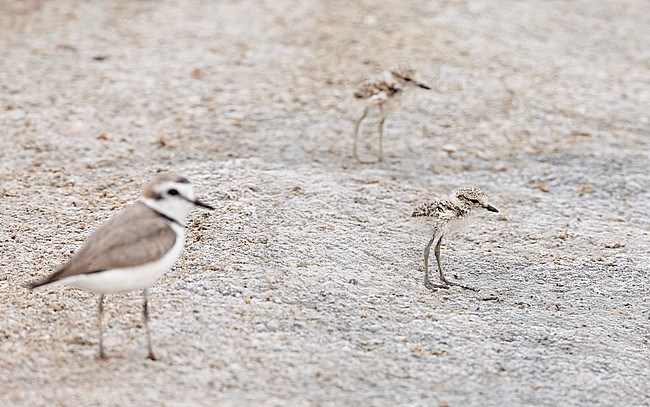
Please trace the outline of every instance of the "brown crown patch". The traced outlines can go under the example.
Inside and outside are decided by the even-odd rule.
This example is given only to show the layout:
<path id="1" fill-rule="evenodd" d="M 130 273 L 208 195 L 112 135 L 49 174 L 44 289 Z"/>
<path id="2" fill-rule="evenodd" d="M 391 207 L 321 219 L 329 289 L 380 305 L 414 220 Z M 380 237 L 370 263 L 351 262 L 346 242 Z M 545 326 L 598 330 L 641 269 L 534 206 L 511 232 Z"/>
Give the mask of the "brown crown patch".
<path id="1" fill-rule="evenodd" d="M 143 191 L 142 195 L 146 198 L 156 199 L 158 197 L 158 193 L 154 190 L 157 186 L 163 183 L 170 182 L 185 183 L 189 183 L 189 180 L 187 178 L 175 173 L 166 173 L 158 176 L 146 183 L 143 187 Z"/>

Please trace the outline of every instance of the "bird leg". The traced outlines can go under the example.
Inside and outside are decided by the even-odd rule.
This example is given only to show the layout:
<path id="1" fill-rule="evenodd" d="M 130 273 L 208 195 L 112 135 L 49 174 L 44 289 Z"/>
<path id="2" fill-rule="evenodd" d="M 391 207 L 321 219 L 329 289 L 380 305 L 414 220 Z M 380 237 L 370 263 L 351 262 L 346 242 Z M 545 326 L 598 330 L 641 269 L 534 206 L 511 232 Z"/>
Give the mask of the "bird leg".
<path id="1" fill-rule="evenodd" d="M 383 108 L 383 104 L 379 104 L 379 109 L 381 117 L 378 130 L 379 130 L 379 137 L 378 158 L 378 162 L 382 162 L 383 160 L 383 133 L 384 125 L 386 118 L 386 113 L 385 113 Z"/>
<path id="2" fill-rule="evenodd" d="M 442 288 L 446 289 L 450 287 L 447 285 L 437 284 L 431 283 L 429 276 L 428 260 L 430 253 L 430 249 L 433 243 L 438 237 L 436 232 L 425 248 L 424 253 L 424 260 L 425 276 L 424 281 L 425 287 L 431 290 L 435 290 L 437 288 Z"/>
<path id="3" fill-rule="evenodd" d="M 143 291 L 144 302 L 143 305 L 143 321 L 145 326 L 147 339 L 148 350 L 148 354 L 147 358 L 151 360 L 157 360 L 152 350 L 152 346 L 150 333 L 149 326 L 148 321 L 149 323 L 148 302 L 148 290 L 145 288 Z"/>
<path id="4" fill-rule="evenodd" d="M 440 254 L 440 249 L 442 238 L 442 236 L 438 241 L 435 247 L 435 255 L 440 275 L 441 281 L 448 285 L 452 285 L 460 287 L 464 289 L 475 291 L 480 291 L 478 289 L 463 285 L 459 283 L 447 280 L 444 275 L 443 270 L 441 265 Z"/>
<path id="5" fill-rule="evenodd" d="M 378 158 L 378 162 L 382 162 L 383 160 L 383 131 L 385 119 L 385 117 L 383 113 L 383 108 L 381 111 L 382 117 L 379 123 L 379 147 Z"/>
<path id="6" fill-rule="evenodd" d="M 353 154 L 356 160 L 361 163 L 365 163 L 359 158 L 358 153 L 358 141 L 359 131 L 361 123 L 366 116 L 367 116 L 369 107 L 368 106 L 364 109 L 363 113 L 360 118 L 355 121 L 354 134 Z"/>
<path id="7" fill-rule="evenodd" d="M 99 337 L 99 351 L 98 358 L 101 359 L 106 359 L 103 348 L 103 335 L 102 322 L 103 306 L 104 294 L 100 294 L 99 300 L 98 303 L 98 315 Z"/>

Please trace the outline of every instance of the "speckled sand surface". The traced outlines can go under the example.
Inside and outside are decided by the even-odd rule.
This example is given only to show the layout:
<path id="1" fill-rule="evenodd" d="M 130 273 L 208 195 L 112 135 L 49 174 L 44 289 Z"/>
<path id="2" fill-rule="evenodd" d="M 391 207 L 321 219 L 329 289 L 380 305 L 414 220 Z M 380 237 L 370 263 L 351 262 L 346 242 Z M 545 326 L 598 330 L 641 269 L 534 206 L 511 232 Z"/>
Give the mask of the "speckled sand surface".
<path id="1" fill-rule="evenodd" d="M 648 1 L 289 1 L 0 1 L 0 257 L 0 406 L 108 405 L 234 405 L 633 406 L 650 405 L 649 153 L 650 135 L 650 10 Z M 54 286 L 30 293 L 22 284 L 47 274 L 67 259 L 97 225 L 138 196 L 140 185 L 160 170 L 181 172 L 193 180 L 200 197 L 218 208 L 214 213 L 195 212 L 188 223 L 188 244 L 176 267 L 151 289 L 152 332 L 159 361 L 147 361 L 138 293 L 114 295 L 107 299 L 105 344 L 110 360 L 97 362 L 96 299 L 89 293 Z M 421 252 L 428 236 L 409 222 L 411 207 L 424 198 L 446 196 L 453 188 L 468 185 L 484 188 L 501 214 L 485 213 L 468 232 L 442 247 L 449 274 L 482 291 L 427 291 L 422 284 Z M 412 92 L 410 101 L 387 122 L 386 163 L 360 166 L 351 159 L 351 124 L 362 110 L 350 97 L 357 80 L 400 62 L 410 62 L 428 77 L 435 90 Z M 366 131 L 362 154 L 372 157 L 370 137 Z"/>

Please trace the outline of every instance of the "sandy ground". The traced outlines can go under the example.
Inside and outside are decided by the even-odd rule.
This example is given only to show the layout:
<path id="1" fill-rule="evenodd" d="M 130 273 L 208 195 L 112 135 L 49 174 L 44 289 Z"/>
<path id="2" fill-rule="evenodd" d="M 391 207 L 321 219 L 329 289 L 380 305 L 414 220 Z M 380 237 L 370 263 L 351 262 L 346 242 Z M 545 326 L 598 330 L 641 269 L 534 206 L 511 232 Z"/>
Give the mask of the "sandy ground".
<path id="1" fill-rule="evenodd" d="M 650 17 L 647 1 L 306 1 L 5 1 L 0 2 L 0 204 L 2 255 L 0 278 L 0 405 L 310 405 L 543 406 L 650 405 L 650 327 L 649 263 Z M 160 170 L 181 172 L 192 179 L 201 198 L 219 208 L 214 213 L 195 212 L 188 223 L 189 242 L 176 267 L 151 289 L 152 329 L 159 362 L 145 360 L 145 338 L 140 322 L 140 293 L 112 295 L 107 300 L 105 344 L 110 360 L 97 362 L 96 299 L 89 293 L 55 286 L 30 293 L 22 284 L 45 275 L 69 258 L 98 224 L 138 196 L 140 185 Z M 483 187 L 501 214 L 486 213 L 470 230 L 442 247 L 449 274 L 483 290 L 477 293 L 456 289 L 434 292 L 424 289 L 421 253 L 428 236 L 409 222 L 413 205 L 465 185 Z M 358 80 L 405 61 L 419 68 L 434 86 L 432 92 L 418 91 L 387 122 L 386 163 L 361 166 L 351 159 L 351 124 L 361 111 L 350 96 Z M 372 158 L 373 138 L 366 127 L 362 154 Z"/>

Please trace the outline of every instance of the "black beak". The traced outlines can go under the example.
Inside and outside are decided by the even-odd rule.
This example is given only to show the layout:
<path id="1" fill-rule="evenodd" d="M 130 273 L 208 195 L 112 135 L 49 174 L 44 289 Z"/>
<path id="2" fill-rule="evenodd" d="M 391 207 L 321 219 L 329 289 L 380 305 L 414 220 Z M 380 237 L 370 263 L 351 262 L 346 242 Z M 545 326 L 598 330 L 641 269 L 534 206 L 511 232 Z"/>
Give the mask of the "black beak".
<path id="1" fill-rule="evenodd" d="M 485 207 L 488 211 L 494 212 L 498 212 L 496 213 L 500 212 L 493 206 L 489 204 Z"/>
<path id="2" fill-rule="evenodd" d="M 195 205 L 201 207 L 211 210 L 215 210 L 215 208 L 209 205 L 204 203 L 197 199 L 193 201 L 192 201 Z"/>
<path id="3" fill-rule="evenodd" d="M 418 87 L 419 86 L 421 88 L 429 90 L 431 89 L 431 87 L 423 83 L 418 83 L 420 82 L 416 83 Z"/>

